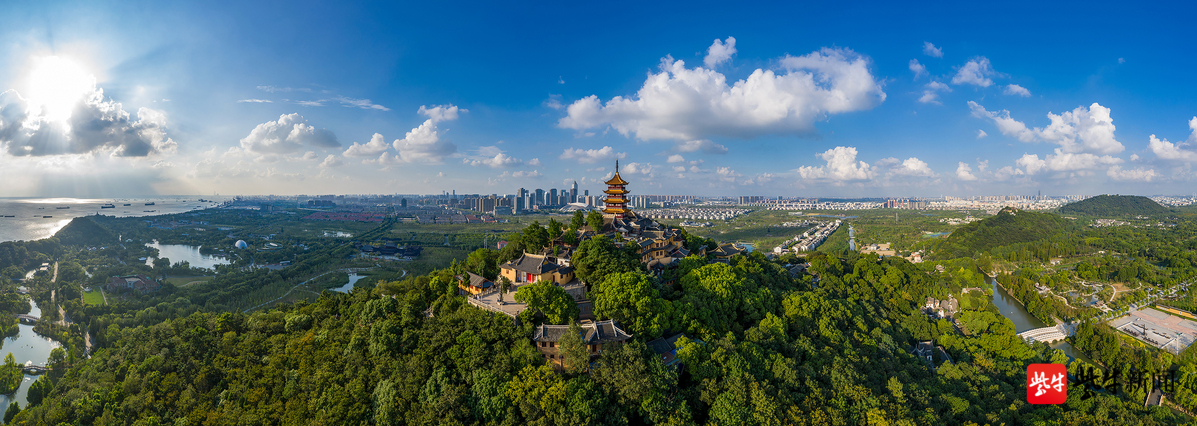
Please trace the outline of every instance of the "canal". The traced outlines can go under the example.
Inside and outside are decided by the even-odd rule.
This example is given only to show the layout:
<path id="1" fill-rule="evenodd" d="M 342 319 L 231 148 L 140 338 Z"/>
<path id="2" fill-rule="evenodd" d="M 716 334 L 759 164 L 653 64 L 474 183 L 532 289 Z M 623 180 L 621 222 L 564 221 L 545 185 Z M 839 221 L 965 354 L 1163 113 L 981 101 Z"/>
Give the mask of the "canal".
<path id="1" fill-rule="evenodd" d="M 58 342 L 46 337 L 36 334 L 33 330 L 33 326 L 22 323 L 17 335 L 4 339 L 0 349 L 0 353 L 6 355 L 10 352 L 14 355 L 16 362 L 22 365 L 29 361 L 35 364 L 45 365 L 52 350 L 61 346 Z M 14 400 L 24 409 L 27 405 L 27 395 L 29 387 L 39 376 L 25 374 L 24 379 L 16 392 L 8 395 L 0 395 L 0 412 L 5 411 Z M 36 303 L 30 299 L 31 310 L 28 315 L 41 317 L 41 311 Z"/>
<path id="2" fill-rule="evenodd" d="M 992 290 L 991 300 L 1001 314 L 1012 321 L 1018 334 L 1033 329 L 1045 327 L 1050 325 L 1031 315 L 1020 302 L 1013 297 L 992 278 L 986 276 L 985 280 Z M 1062 350 L 1071 359 L 1078 359 L 1092 363 L 1091 359 L 1073 347 L 1065 339 L 1051 344 L 1052 348 Z"/>

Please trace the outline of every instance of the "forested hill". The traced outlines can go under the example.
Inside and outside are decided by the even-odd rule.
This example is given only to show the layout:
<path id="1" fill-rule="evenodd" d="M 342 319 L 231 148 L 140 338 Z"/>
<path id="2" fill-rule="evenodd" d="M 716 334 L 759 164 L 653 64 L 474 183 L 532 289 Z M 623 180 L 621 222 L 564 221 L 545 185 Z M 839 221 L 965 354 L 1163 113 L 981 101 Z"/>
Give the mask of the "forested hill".
<path id="1" fill-rule="evenodd" d="M 953 232 L 945 241 L 941 250 L 947 250 L 950 257 L 971 257 L 977 253 L 1008 245 L 1035 241 L 1052 235 L 1071 225 L 1070 221 L 1054 214 L 1025 211 L 1008 207 L 1000 211 L 997 215 L 962 226 Z"/>
<path id="2" fill-rule="evenodd" d="M 1146 197 L 1140 196 L 1114 195 L 1100 195 L 1080 201 L 1068 204 L 1058 210 L 1063 214 L 1073 214 L 1095 216 L 1151 215 L 1168 213 L 1170 211 L 1156 202 Z"/>
<path id="3" fill-rule="evenodd" d="M 63 245 L 92 246 L 117 243 L 117 237 L 108 230 L 97 224 L 90 217 L 78 217 L 73 220 L 54 235 Z"/>
<path id="4" fill-rule="evenodd" d="M 1028 363 L 1064 362 L 1064 353 L 1042 344 L 1030 345 L 1014 334 L 1014 327 L 981 298 L 962 303 L 965 335 L 948 322 L 932 320 L 917 309 L 927 295 L 943 295 L 946 274 L 931 274 L 900 258 L 808 256 L 811 271 L 820 277 L 819 287 L 811 290 L 808 275 L 797 281 L 758 253 L 723 264 L 692 257 L 683 262 L 680 283 L 672 289 L 635 270 L 606 274 L 613 278 L 594 283 L 596 316 L 617 318 L 637 336 L 627 344 L 605 349 L 588 371 L 555 372 L 532 344 L 533 321 L 517 326 L 507 317 L 477 309 L 455 294 L 454 276 L 462 270 L 447 270 L 341 294 L 326 292 L 314 302 L 289 305 L 254 314 L 175 311 L 185 298 L 92 325 L 101 344 L 91 359 L 79 362 L 63 375 L 47 374 L 10 424 L 339 425 L 826 425 L 1051 424 L 1068 418 L 1069 424 L 1181 424 L 1182 416 L 1166 409 L 1103 394 L 1087 400 L 1072 398 L 1063 406 L 1026 405 L 1025 367 Z M 646 344 L 659 322 L 687 335 L 677 341 L 681 370 L 666 368 Z M 909 352 L 916 341 L 931 339 L 946 348 L 952 363 L 935 354 L 935 372 Z M 560 343 L 567 356 L 588 356 L 580 338 L 571 344 Z"/>

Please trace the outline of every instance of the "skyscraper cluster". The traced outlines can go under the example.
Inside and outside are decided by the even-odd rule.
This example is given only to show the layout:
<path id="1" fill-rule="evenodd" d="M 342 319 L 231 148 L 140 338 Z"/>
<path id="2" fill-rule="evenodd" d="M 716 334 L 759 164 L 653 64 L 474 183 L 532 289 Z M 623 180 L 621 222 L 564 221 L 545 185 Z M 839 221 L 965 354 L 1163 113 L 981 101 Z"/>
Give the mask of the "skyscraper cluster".
<path id="1" fill-rule="evenodd" d="M 524 188 L 520 188 L 517 193 L 515 199 L 515 207 L 516 211 L 536 210 L 546 208 L 559 208 L 571 203 L 585 202 L 588 197 L 588 191 L 580 199 L 577 181 L 575 181 L 570 189 L 549 189 L 548 191 L 539 188 L 532 190 L 528 190 Z"/>

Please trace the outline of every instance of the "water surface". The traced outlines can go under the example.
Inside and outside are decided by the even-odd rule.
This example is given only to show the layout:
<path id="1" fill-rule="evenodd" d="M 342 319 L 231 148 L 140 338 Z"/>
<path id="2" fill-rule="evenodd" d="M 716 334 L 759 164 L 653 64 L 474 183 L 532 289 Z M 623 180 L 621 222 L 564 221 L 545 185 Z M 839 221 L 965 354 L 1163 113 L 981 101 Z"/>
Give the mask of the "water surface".
<path id="1" fill-rule="evenodd" d="M 32 325 L 20 324 L 20 332 L 15 336 L 4 338 L 0 351 L 5 356 L 9 353 L 13 354 L 17 364 L 24 364 L 29 360 L 34 364 L 45 365 L 52 349 L 62 346 L 59 343 L 35 333 Z M 0 395 L 0 412 L 6 411 L 8 406 L 16 400 L 23 409 L 27 406 L 27 395 L 29 387 L 39 376 L 24 374 L 24 380 L 16 392 L 10 395 Z M 30 300 L 31 310 L 28 315 L 41 317 L 41 311 L 35 302 Z"/>
<path id="2" fill-rule="evenodd" d="M 155 240 L 151 243 L 146 244 L 147 247 L 152 247 L 159 250 L 159 257 L 167 258 L 172 265 L 181 261 L 187 261 L 191 267 L 214 269 L 216 265 L 220 265 L 229 264 L 230 262 L 224 258 L 219 256 L 207 255 L 200 253 L 200 247 L 196 246 L 165 244 L 160 244 Z M 153 262 L 157 258 L 151 257 L 146 259 L 146 264 L 153 267 Z"/>
<path id="3" fill-rule="evenodd" d="M 991 299 L 1002 315 L 1011 320 L 1017 333 L 1049 326 L 1049 324 L 1043 322 L 1029 313 L 1022 304 L 1013 297 L 992 278 L 986 276 L 985 281 L 993 290 Z M 1089 362 L 1093 362 L 1064 339 L 1050 344 L 1052 348 L 1061 350 L 1072 359 L 1079 359 Z"/>

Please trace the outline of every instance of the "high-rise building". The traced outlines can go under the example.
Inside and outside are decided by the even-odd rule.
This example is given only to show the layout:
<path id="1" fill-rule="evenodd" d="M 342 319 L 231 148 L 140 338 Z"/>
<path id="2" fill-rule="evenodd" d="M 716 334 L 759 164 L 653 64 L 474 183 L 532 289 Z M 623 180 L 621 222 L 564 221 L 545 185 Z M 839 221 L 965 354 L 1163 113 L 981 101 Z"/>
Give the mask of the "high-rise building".
<path id="1" fill-rule="evenodd" d="M 534 205 L 545 205 L 545 191 L 539 188 L 535 190 L 535 200 Z"/>
<path id="2" fill-rule="evenodd" d="M 604 192 L 608 196 L 603 200 L 606 205 L 603 211 L 606 214 L 613 214 L 617 218 L 622 219 L 630 211 L 627 207 L 628 200 L 626 195 L 630 193 L 625 189 L 628 182 L 623 180 L 620 175 L 618 169 L 618 160 L 616 160 L 615 172 L 611 179 L 604 183 L 609 186 Z"/>
<path id="3" fill-rule="evenodd" d="M 578 185 L 576 181 L 574 181 L 570 191 L 570 198 L 569 202 L 574 203 L 578 202 Z"/>
<path id="4" fill-rule="evenodd" d="M 550 189 L 548 199 L 545 204 L 548 205 L 559 205 L 558 200 L 558 193 L 557 189 Z"/>

